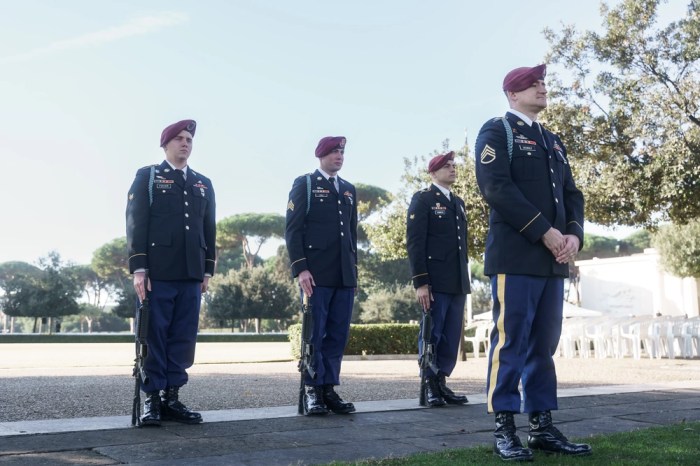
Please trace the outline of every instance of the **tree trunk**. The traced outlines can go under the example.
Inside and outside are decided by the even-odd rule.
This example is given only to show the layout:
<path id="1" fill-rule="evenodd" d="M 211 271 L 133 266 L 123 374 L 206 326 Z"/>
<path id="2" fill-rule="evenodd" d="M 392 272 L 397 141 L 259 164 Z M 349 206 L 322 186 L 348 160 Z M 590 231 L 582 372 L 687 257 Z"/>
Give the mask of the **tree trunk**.
<path id="1" fill-rule="evenodd" d="M 37 329 L 38 317 L 35 317 L 33 328 L 33 329 L 32 333 L 36 333 L 37 331 Z"/>
<path id="2" fill-rule="evenodd" d="M 255 318 L 255 324 L 256 334 L 260 334 L 261 322 L 261 318 Z"/>

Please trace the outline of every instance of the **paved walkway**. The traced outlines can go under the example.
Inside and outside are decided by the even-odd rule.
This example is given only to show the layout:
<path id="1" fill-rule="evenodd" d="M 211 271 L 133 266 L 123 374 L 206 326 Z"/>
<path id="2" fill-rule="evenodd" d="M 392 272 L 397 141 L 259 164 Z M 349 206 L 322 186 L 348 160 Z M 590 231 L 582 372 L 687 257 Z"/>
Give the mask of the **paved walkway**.
<path id="1" fill-rule="evenodd" d="M 323 464 L 336 460 L 352 461 L 490 444 L 492 440 L 493 418 L 485 413 L 484 396 L 476 390 L 467 392 L 471 403 L 465 406 L 428 409 L 417 407 L 417 398 L 383 399 L 356 402 L 357 413 L 345 416 L 304 417 L 296 415 L 296 407 L 291 405 L 253 408 L 206 410 L 202 412 L 206 422 L 195 427 L 166 422 L 161 428 L 130 428 L 130 417 L 125 415 L 77 417 L 66 412 L 62 418 L 0 422 L 0 463 L 19 464 L 121 464 L 204 465 L 233 464 L 256 465 Z M 636 384 L 586 385 L 560 389 L 560 409 L 555 414 L 556 425 L 567 435 L 578 438 L 687 421 L 700 421 L 700 378 L 696 377 L 700 361 L 671 361 L 647 362 L 658 369 L 678 366 L 690 375 L 684 378 L 674 370 L 675 377 L 641 379 L 633 376 L 628 380 Z M 11 382 L 23 373 L 49 369 L 33 362 L 23 369 L 19 362 L 12 368 L 0 361 L 0 385 Z M 578 360 L 572 362 L 584 372 L 589 365 L 603 372 L 620 363 L 611 360 L 593 361 Z M 53 366 L 48 381 L 64 372 L 82 371 L 63 360 L 63 369 Z M 458 364 L 458 368 L 483 369 L 484 363 L 482 359 Z M 526 416 L 516 416 L 523 439 L 526 434 Z M 381 375 L 373 374 L 372 384 L 388 377 L 391 388 L 393 374 Z M 242 364 L 250 370 L 264 370 L 266 364 Z M 26 403 L 34 403 L 31 386 L 25 390 Z M 407 368 L 403 361 L 388 361 L 389 367 Z M 568 374 L 568 361 L 559 361 L 563 374 Z M 370 361 L 348 361 L 347 366 L 362 365 Z M 613 370 L 609 374 L 610 380 L 617 380 L 621 375 Z M 64 398 L 81 397 L 78 393 L 63 393 Z M 230 397 L 231 391 L 225 390 L 219 396 Z M 5 396 L 0 388 L 0 402 L 4 403 Z M 645 366 L 627 361 L 629 367 Z M 279 355 L 279 350 L 270 352 L 270 356 Z M 411 371 L 415 371 L 415 361 L 411 361 Z"/>

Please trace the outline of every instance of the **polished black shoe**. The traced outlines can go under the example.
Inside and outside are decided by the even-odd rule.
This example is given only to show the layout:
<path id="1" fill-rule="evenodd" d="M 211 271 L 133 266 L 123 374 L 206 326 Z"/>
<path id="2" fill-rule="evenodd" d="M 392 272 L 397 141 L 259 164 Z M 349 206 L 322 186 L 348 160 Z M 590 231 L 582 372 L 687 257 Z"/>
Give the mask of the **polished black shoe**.
<path id="1" fill-rule="evenodd" d="M 590 455 L 592 452 L 591 446 L 587 444 L 578 444 L 569 442 L 567 438 L 553 425 L 550 411 L 544 411 L 542 412 L 530 413 L 529 418 L 530 429 L 528 439 L 528 446 L 533 449 L 540 450 L 550 453 L 554 453 L 573 456 L 579 456 Z"/>
<path id="2" fill-rule="evenodd" d="M 167 387 L 162 394 L 162 405 L 161 412 L 162 420 L 168 420 L 188 424 L 197 424 L 203 421 L 201 414 L 190 410 L 183 404 L 179 400 L 179 387 Z"/>
<path id="3" fill-rule="evenodd" d="M 425 385 L 425 400 L 428 407 L 440 407 L 445 405 L 446 403 L 445 399 L 444 399 L 440 390 L 438 378 L 436 377 L 427 377 Z"/>
<path id="4" fill-rule="evenodd" d="M 441 395 L 444 400 L 447 404 L 454 404 L 459 405 L 463 404 L 468 403 L 467 397 L 463 395 L 458 395 L 453 392 L 450 388 L 446 386 L 446 376 L 442 374 L 438 376 L 438 383 Z"/>
<path id="5" fill-rule="evenodd" d="M 337 393 L 336 393 L 332 384 L 323 385 L 323 399 L 328 409 L 337 414 L 348 414 L 354 412 L 355 410 L 354 404 L 350 402 L 344 402 Z"/>
<path id="6" fill-rule="evenodd" d="M 533 452 L 528 448 L 523 447 L 520 439 L 517 434 L 514 420 L 514 416 L 512 412 L 498 412 L 496 415 L 496 428 L 494 432 L 495 441 L 494 442 L 494 454 L 498 455 L 503 461 L 533 461 Z"/>
<path id="7" fill-rule="evenodd" d="M 161 426 L 161 399 L 158 391 L 152 392 L 146 393 L 146 398 L 143 408 L 144 412 L 139 421 L 139 426 Z"/>
<path id="8" fill-rule="evenodd" d="M 324 402 L 322 387 L 306 385 L 305 387 L 304 402 L 304 415 L 324 415 L 328 413 L 328 410 Z"/>

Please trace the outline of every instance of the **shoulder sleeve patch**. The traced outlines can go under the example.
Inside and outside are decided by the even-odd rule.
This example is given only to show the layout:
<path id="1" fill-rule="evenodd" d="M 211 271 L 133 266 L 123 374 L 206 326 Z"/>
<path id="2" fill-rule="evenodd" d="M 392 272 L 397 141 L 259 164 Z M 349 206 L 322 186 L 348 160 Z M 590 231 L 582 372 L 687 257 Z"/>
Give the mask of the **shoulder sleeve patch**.
<path id="1" fill-rule="evenodd" d="M 490 145 L 486 144 L 480 155 L 480 160 L 482 164 L 488 164 L 492 162 L 496 159 L 496 152 Z"/>

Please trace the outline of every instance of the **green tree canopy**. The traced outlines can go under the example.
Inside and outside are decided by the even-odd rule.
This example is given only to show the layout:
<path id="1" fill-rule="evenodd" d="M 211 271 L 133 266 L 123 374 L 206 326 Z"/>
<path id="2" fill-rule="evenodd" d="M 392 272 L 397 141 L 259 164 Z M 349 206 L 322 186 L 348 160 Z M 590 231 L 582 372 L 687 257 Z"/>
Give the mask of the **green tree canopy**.
<path id="1" fill-rule="evenodd" d="M 552 48 L 545 60 L 567 71 L 565 75 L 548 77 L 550 105 L 541 118 L 549 128 L 560 135 L 567 146 L 576 180 L 586 197 L 586 219 L 605 226 L 614 224 L 652 226 L 663 220 L 685 223 L 700 215 L 700 2 L 689 1 L 686 15 L 663 25 L 658 23 L 659 0 L 623 0 L 613 9 L 602 3 L 601 10 L 604 30 L 600 33 L 588 31 L 578 32 L 574 26 L 566 26 L 559 32 L 544 30 Z"/>
<path id="2" fill-rule="evenodd" d="M 272 237 L 283 238 L 285 227 L 285 217 L 278 214 L 245 213 L 226 217 L 217 223 L 217 251 L 241 248 L 247 267 L 251 270 L 259 259 L 258 254 L 263 244 Z"/>
<path id="3" fill-rule="evenodd" d="M 652 237 L 652 243 L 659 252 L 661 257 L 661 263 L 666 270 L 675 275 L 681 277 L 700 277 L 700 220 L 696 219 L 684 225 L 668 225 L 660 228 L 656 234 Z"/>
<path id="4" fill-rule="evenodd" d="M 80 310 L 77 300 L 81 293 L 82 287 L 75 277 L 66 270 L 68 266 L 61 261 L 60 255 L 53 251 L 39 260 L 39 273 L 30 268 L 19 266 L 30 273 L 15 273 L 4 282 L 3 311 L 8 315 L 18 317 L 34 317 L 36 326 L 36 319 L 40 317 L 54 317 L 77 314 Z"/>

